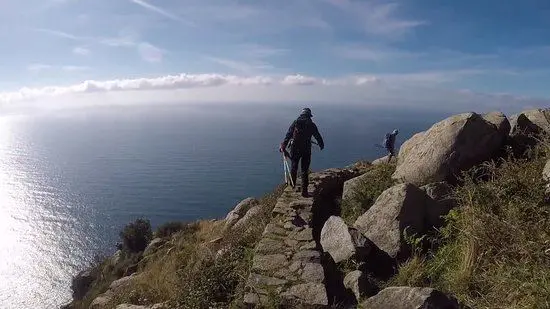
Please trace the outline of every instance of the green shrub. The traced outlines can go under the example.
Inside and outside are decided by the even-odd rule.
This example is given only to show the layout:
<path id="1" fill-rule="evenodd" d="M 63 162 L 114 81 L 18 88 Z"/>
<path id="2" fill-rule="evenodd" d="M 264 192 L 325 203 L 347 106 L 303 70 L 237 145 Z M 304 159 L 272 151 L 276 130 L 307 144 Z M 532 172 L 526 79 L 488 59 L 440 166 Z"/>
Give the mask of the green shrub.
<path id="1" fill-rule="evenodd" d="M 122 246 L 124 250 L 130 252 L 135 253 L 143 251 L 151 240 L 152 238 L 152 233 L 151 226 L 149 220 L 143 219 L 137 219 L 136 221 L 125 226 L 123 230 L 119 233 L 122 241 Z"/>
<path id="2" fill-rule="evenodd" d="M 545 184 L 540 175 L 547 158 L 545 152 L 535 150 L 530 160 L 517 160 L 509 159 L 498 166 L 490 164 L 483 167 L 486 176 L 482 182 L 476 177 L 478 168 L 471 171 L 466 176 L 462 186 L 457 188 L 455 194 L 460 206 L 447 216 L 447 226 L 440 231 L 441 245 L 435 252 L 416 256 L 400 267 L 400 271 L 391 283 L 430 286 L 454 295 L 472 308 L 548 308 L 550 304 L 550 217 L 550 206 L 544 202 Z"/>

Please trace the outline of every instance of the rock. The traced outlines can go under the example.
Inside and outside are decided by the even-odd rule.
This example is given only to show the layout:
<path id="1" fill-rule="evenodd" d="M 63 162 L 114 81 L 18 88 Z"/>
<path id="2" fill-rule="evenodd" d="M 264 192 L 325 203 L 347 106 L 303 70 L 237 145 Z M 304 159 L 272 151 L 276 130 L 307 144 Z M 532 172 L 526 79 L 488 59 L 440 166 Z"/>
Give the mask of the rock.
<path id="1" fill-rule="evenodd" d="M 435 202 L 423 191 L 414 185 L 406 183 L 394 186 L 384 191 L 377 199 L 372 207 L 357 219 L 354 225 L 361 233 L 375 244 L 379 248 L 387 253 L 390 257 L 399 259 L 409 257 L 410 251 L 403 237 L 405 228 L 407 228 L 407 235 L 417 234 L 418 237 L 424 233 L 426 223 L 425 219 L 427 207 L 436 207 Z"/>
<path id="2" fill-rule="evenodd" d="M 543 179 L 546 181 L 550 181 L 550 160 L 548 160 L 545 165 L 542 173 Z"/>
<path id="3" fill-rule="evenodd" d="M 361 198 L 361 192 L 365 189 L 363 189 L 368 182 L 374 180 L 373 171 L 368 171 L 363 174 L 354 178 L 348 180 L 344 183 L 342 195 L 342 203 L 350 206 L 347 207 L 351 207 L 357 209 L 364 209 L 363 204 L 365 202 L 363 198 Z"/>
<path id="4" fill-rule="evenodd" d="M 127 276 L 114 281 L 110 284 L 109 289 L 110 290 L 114 292 L 119 289 L 124 288 L 128 286 L 132 283 L 132 281 L 136 280 L 139 276 L 140 275 L 133 275 Z"/>
<path id="5" fill-rule="evenodd" d="M 262 238 L 258 244 L 257 245 L 255 249 L 256 254 L 273 254 L 282 252 L 286 247 L 285 246 L 282 240 L 276 240 L 268 238 Z"/>
<path id="6" fill-rule="evenodd" d="M 392 177 L 402 182 L 407 182 L 422 185 L 432 182 L 445 181 L 454 182 L 461 171 L 466 170 L 476 165 L 493 158 L 502 148 L 507 136 L 497 130 L 496 126 L 482 118 L 478 113 L 466 113 L 450 117 L 439 122 L 426 131 L 415 135 L 404 143 L 399 151 L 397 167 Z"/>
<path id="7" fill-rule="evenodd" d="M 387 154 L 386 156 L 376 159 L 373 161 L 372 160 L 372 165 L 379 165 L 388 163 L 388 159 L 389 157 Z"/>
<path id="8" fill-rule="evenodd" d="M 287 280 L 272 277 L 251 273 L 249 276 L 247 285 L 252 286 L 274 286 L 283 285 L 287 283 Z"/>
<path id="9" fill-rule="evenodd" d="M 303 269 L 302 276 L 303 281 L 321 283 L 323 282 L 325 277 L 323 268 L 321 264 L 317 263 L 306 263 Z"/>
<path id="10" fill-rule="evenodd" d="M 376 292 L 376 287 L 370 283 L 366 274 L 359 270 L 355 270 L 347 274 L 344 279 L 344 284 L 345 288 L 351 290 L 355 296 L 357 301 L 359 301 L 365 297 L 373 296 Z"/>
<path id="11" fill-rule="evenodd" d="M 263 212 L 263 211 L 262 207 L 258 206 L 254 206 L 247 211 L 246 214 L 233 225 L 232 230 L 243 230 L 249 227 L 253 224 L 262 216 Z"/>
<path id="12" fill-rule="evenodd" d="M 502 135 L 502 136 L 506 136 L 509 134 L 511 127 L 510 123 L 506 116 L 501 112 L 491 112 L 483 115 L 483 119 L 484 119 L 488 122 L 495 125 L 497 129 Z"/>
<path id="13" fill-rule="evenodd" d="M 429 203 L 426 209 L 427 214 L 426 221 L 428 230 L 433 227 L 438 228 L 442 226 L 444 222 L 443 216 L 447 215 L 450 211 L 457 206 L 457 202 L 452 196 L 453 192 L 451 186 L 444 182 L 439 182 L 426 185 L 421 188 L 424 192 L 436 202 L 434 203 Z"/>
<path id="14" fill-rule="evenodd" d="M 390 308 L 395 309 L 421 309 L 425 308 L 442 309 L 456 309 L 460 308 L 457 300 L 431 288 L 403 287 L 390 287 L 383 290 L 376 295 L 369 298 L 360 304 L 358 308 L 365 309 L 386 309 Z"/>
<path id="15" fill-rule="evenodd" d="M 265 272 L 273 271 L 287 266 L 288 261 L 285 255 L 281 254 L 275 254 L 271 255 L 255 255 L 253 258 L 253 264 L 252 269 L 260 271 Z"/>
<path id="16" fill-rule="evenodd" d="M 149 309 L 152 307 L 146 306 L 137 305 L 129 304 L 121 304 L 117 306 L 116 305 L 116 309 Z"/>
<path id="17" fill-rule="evenodd" d="M 112 267 L 116 267 L 123 259 L 124 255 L 122 250 L 117 250 L 110 259 L 110 263 Z"/>
<path id="18" fill-rule="evenodd" d="M 245 215 L 248 210 L 255 206 L 259 204 L 258 200 L 254 199 L 256 198 L 249 197 L 237 204 L 233 210 L 229 212 L 225 219 L 225 222 L 224 229 L 227 229 L 233 226 L 241 218 Z"/>
<path id="19" fill-rule="evenodd" d="M 161 238 L 156 238 L 152 240 L 146 248 L 143 253 L 143 257 L 144 256 L 150 255 L 156 252 L 162 245 L 166 243 L 166 241 Z"/>
<path id="20" fill-rule="evenodd" d="M 523 156 L 530 147 L 535 146 L 538 142 L 536 138 L 542 131 L 542 129 L 536 125 L 524 114 L 520 113 L 511 117 L 510 143 L 515 156 Z"/>
<path id="21" fill-rule="evenodd" d="M 324 251 L 330 254 L 330 255 L 336 263 L 347 260 L 354 256 L 358 251 L 362 251 L 361 253 L 367 254 L 369 248 L 365 239 L 360 233 L 356 233 L 352 236 L 348 227 L 342 218 L 335 216 L 331 216 L 325 223 L 321 231 L 321 237 L 320 242 Z"/>
<path id="22" fill-rule="evenodd" d="M 306 304 L 313 305 L 328 305 L 328 300 L 324 284 L 318 283 L 306 283 L 292 286 L 287 292 L 283 293 L 282 297 L 288 298 L 302 302 Z"/>
<path id="23" fill-rule="evenodd" d="M 321 255 L 318 251 L 310 250 L 304 250 L 306 251 L 301 251 L 296 253 L 293 257 L 294 262 L 295 261 L 308 262 L 320 262 Z"/>
<path id="24" fill-rule="evenodd" d="M 101 309 L 106 308 L 107 305 L 111 302 L 112 298 L 112 294 L 110 293 L 104 293 L 95 298 L 92 302 L 89 307 L 89 309 Z"/>
<path id="25" fill-rule="evenodd" d="M 523 111 L 521 114 L 525 115 L 529 121 L 539 128 L 541 130 L 546 133 L 550 133 L 550 108 L 546 108 L 548 109 L 535 109 Z"/>
<path id="26" fill-rule="evenodd" d="M 89 290 L 91 286 L 91 284 L 95 281 L 96 277 L 90 270 L 79 272 L 72 280 L 71 288 L 73 292 L 72 297 L 76 300 L 82 300 Z"/>

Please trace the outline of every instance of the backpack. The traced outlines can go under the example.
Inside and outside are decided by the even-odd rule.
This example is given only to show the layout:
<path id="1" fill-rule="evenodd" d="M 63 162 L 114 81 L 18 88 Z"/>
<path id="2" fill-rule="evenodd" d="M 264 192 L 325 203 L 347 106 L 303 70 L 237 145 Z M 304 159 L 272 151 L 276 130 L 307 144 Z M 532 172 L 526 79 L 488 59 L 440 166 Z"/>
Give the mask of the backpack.
<path id="1" fill-rule="evenodd" d="M 307 129 L 308 121 L 303 119 L 298 119 L 294 127 L 293 135 L 292 139 L 294 144 L 303 144 L 306 139 L 306 133 Z"/>
<path id="2" fill-rule="evenodd" d="M 391 134 L 390 133 L 386 133 L 385 137 L 382 143 L 383 146 L 387 148 L 390 146 L 390 140 L 391 136 L 390 136 Z"/>

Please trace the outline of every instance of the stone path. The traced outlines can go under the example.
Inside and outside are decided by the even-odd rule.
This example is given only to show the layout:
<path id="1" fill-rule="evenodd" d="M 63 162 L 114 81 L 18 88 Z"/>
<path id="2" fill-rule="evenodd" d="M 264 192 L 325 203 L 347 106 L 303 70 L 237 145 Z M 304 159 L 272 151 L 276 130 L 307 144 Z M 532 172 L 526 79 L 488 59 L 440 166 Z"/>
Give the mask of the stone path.
<path id="1" fill-rule="evenodd" d="M 263 232 L 262 238 L 255 248 L 252 270 L 247 282 L 247 292 L 244 298 L 244 302 L 251 306 L 270 303 L 277 298 L 285 303 L 297 303 L 318 306 L 328 306 L 328 299 L 325 286 L 325 275 L 321 261 L 321 253 L 314 238 L 313 213 L 317 198 L 330 186 L 343 186 L 343 182 L 358 175 L 359 171 L 348 169 L 332 169 L 310 175 L 309 194 L 316 198 L 304 198 L 289 187 L 284 192 L 277 202 L 272 213 L 272 219 Z"/>

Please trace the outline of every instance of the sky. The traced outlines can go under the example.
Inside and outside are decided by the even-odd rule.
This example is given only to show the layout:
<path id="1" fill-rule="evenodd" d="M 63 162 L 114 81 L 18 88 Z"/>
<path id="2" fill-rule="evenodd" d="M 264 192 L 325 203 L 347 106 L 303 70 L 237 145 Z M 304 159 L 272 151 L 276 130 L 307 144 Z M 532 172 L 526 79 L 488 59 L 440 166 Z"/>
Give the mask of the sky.
<path id="1" fill-rule="evenodd" d="M 45 104 L 94 101 L 111 102 L 204 101 L 298 101 L 389 105 L 407 104 L 423 106 L 463 108 L 513 106 L 524 108 L 549 105 L 550 95 L 550 1 L 544 0 L 394 0 L 209 0 L 2 0 L 0 6 L 0 106 L 30 102 Z"/>

